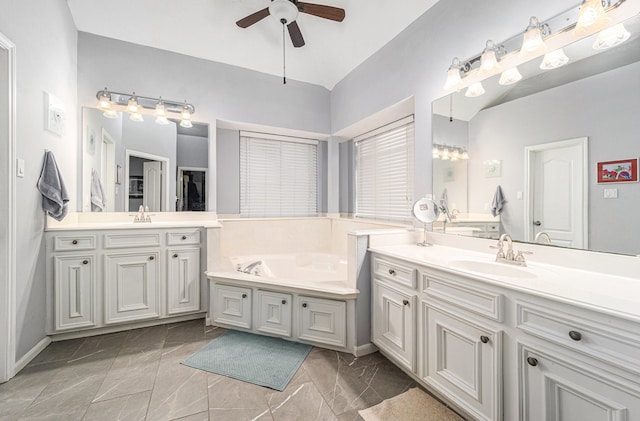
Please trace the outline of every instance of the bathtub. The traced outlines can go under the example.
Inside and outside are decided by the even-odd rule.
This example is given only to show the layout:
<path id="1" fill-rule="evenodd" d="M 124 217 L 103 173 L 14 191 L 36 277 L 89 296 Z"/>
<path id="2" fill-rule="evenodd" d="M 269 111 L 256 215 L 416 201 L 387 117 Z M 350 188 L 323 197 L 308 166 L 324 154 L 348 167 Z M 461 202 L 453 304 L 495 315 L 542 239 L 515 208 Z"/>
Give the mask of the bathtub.
<path id="1" fill-rule="evenodd" d="M 245 284 L 249 286 L 264 287 L 280 290 L 294 290 L 298 292 L 315 292 L 321 295 L 338 296 L 344 299 L 355 298 L 359 291 L 355 288 L 348 285 L 347 278 L 347 260 L 335 254 L 319 253 L 291 253 L 289 254 L 269 254 L 234 256 L 228 258 L 227 264 L 223 265 L 224 270 L 207 272 L 207 276 L 231 281 L 235 284 Z"/>

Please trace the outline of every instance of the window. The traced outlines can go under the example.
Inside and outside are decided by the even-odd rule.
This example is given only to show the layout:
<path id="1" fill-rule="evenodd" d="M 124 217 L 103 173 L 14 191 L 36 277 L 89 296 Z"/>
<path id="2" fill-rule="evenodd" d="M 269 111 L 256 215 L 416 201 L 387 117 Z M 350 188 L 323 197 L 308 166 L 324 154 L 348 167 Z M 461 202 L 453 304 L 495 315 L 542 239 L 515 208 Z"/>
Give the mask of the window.
<path id="1" fill-rule="evenodd" d="M 240 133 L 240 216 L 247 217 L 316 216 L 318 207 L 317 186 L 317 141 L 311 140 L 244 132 Z"/>
<path id="2" fill-rule="evenodd" d="M 413 115 L 399 121 L 373 131 L 354 139 L 356 148 L 356 217 L 402 222 L 411 222 L 411 206 L 413 202 L 414 152 L 414 130 Z"/>

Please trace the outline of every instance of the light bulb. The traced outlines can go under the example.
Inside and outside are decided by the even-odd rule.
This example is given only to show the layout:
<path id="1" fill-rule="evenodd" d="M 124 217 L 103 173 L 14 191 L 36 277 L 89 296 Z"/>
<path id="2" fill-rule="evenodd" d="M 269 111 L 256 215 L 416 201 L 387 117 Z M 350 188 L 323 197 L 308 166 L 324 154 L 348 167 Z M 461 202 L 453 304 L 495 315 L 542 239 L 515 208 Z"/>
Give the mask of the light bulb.
<path id="1" fill-rule="evenodd" d="M 185 128 L 189 128 L 193 127 L 192 122 L 189 120 L 181 120 L 180 125 L 181 127 Z"/>
<path id="2" fill-rule="evenodd" d="M 107 110 L 111 109 L 111 103 L 110 98 L 105 89 L 101 94 L 99 98 L 99 108 L 103 110 Z"/>
<path id="3" fill-rule="evenodd" d="M 461 159 L 466 160 L 470 159 L 469 158 L 469 155 L 467 151 L 463 151 L 462 156 L 461 154 Z"/>
<path id="4" fill-rule="evenodd" d="M 137 122 L 141 122 L 144 121 L 142 114 L 141 114 L 137 112 L 130 114 L 130 120 Z"/>
<path id="5" fill-rule="evenodd" d="M 182 110 L 181 115 L 183 120 L 190 120 L 191 118 L 191 113 L 189 109 L 186 104 L 185 105 Z"/>
<path id="6" fill-rule="evenodd" d="M 620 24 L 615 25 L 600 32 L 594 42 L 593 47 L 594 49 L 599 50 L 610 48 L 618 45 L 628 40 L 631 35 L 626 29 L 622 23 L 618 23 Z"/>
<path id="7" fill-rule="evenodd" d="M 606 14 L 601 0 L 584 0 L 580 8 L 579 16 L 576 24 L 575 31 L 575 36 L 585 36 L 600 31 L 608 26 L 610 19 Z"/>
<path id="8" fill-rule="evenodd" d="M 522 79 L 522 76 L 518 70 L 517 66 L 503 72 L 499 80 L 499 84 L 504 86 L 513 84 L 517 82 Z"/>
<path id="9" fill-rule="evenodd" d="M 460 62 L 457 57 L 453 59 L 452 64 L 449 69 L 447 73 L 447 78 L 443 88 L 446 90 L 450 90 L 457 89 L 461 83 L 460 66 Z"/>
<path id="10" fill-rule="evenodd" d="M 492 40 L 486 42 L 486 47 L 481 56 L 481 63 L 479 72 L 481 77 L 485 77 L 501 71 L 501 67 L 498 63 L 496 56 L 496 48 Z"/>
<path id="11" fill-rule="evenodd" d="M 161 100 L 156 104 L 155 108 L 155 112 L 156 116 L 165 116 L 166 112 L 166 110 L 163 102 Z"/>
<path id="12" fill-rule="evenodd" d="M 542 62 L 539 67 L 543 70 L 549 70 L 561 67 L 565 65 L 569 62 L 569 59 L 564 52 L 562 48 L 548 53 L 545 55 Z"/>
<path id="13" fill-rule="evenodd" d="M 131 113 L 139 113 L 140 109 L 139 105 L 135 96 L 132 96 L 129 100 L 127 106 L 127 111 Z"/>
<path id="14" fill-rule="evenodd" d="M 454 149 L 454 151 L 453 151 L 451 156 L 453 157 L 451 158 L 455 158 L 458 159 L 460 155 L 460 153 L 458 149 Z"/>
<path id="15" fill-rule="evenodd" d="M 544 53 L 547 49 L 546 44 L 542 38 L 542 32 L 539 21 L 536 17 L 531 17 L 530 20 L 529 25 L 525 31 L 523 38 L 523 43 L 519 53 L 522 58 L 532 58 Z"/>
<path id="16" fill-rule="evenodd" d="M 481 82 L 476 82 L 468 87 L 466 93 L 465 91 L 465 96 L 468 97 L 472 98 L 473 97 L 477 97 L 483 95 L 485 92 Z"/>

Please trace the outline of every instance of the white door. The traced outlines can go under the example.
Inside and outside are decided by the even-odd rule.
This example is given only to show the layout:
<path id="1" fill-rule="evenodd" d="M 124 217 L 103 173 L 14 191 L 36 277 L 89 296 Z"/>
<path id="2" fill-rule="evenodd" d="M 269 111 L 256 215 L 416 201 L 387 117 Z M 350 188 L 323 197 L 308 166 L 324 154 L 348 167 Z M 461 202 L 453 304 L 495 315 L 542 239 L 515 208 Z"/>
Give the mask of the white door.
<path id="1" fill-rule="evenodd" d="M 586 159 L 586 138 L 573 141 L 568 141 L 549 143 L 528 148 L 529 156 L 529 177 L 531 188 L 529 193 L 530 203 L 530 209 L 529 218 L 525 218 L 525 231 L 529 234 L 526 239 L 530 242 L 534 240 L 536 234 L 543 231 L 549 235 L 551 244 L 575 248 L 586 248 L 588 244 L 587 231 L 588 181 Z"/>
<path id="2" fill-rule="evenodd" d="M 162 211 L 161 205 L 162 203 L 162 163 L 157 161 L 149 161 L 143 163 L 143 205 L 151 211 Z"/>

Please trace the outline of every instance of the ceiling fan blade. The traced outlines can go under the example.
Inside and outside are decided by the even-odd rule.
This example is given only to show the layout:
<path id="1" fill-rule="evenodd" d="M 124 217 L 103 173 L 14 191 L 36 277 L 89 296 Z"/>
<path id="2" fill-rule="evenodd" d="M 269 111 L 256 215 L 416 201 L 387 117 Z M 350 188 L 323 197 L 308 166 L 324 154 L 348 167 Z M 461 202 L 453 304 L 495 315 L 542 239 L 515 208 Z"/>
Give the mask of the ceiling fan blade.
<path id="1" fill-rule="evenodd" d="M 293 45 L 297 48 L 301 47 L 305 45 L 305 42 L 300 30 L 300 29 L 296 21 L 294 21 L 287 25 L 287 26 Z"/>
<path id="2" fill-rule="evenodd" d="M 323 18 L 340 22 L 344 21 L 345 15 L 345 10 L 340 8 L 330 6 L 314 4 L 311 3 L 297 2 L 299 12 L 309 14 Z"/>
<path id="3" fill-rule="evenodd" d="M 270 15 L 268 7 L 263 9 L 259 11 L 247 16 L 244 18 L 236 22 L 237 25 L 242 28 L 246 28 L 258 22 L 266 17 Z"/>

